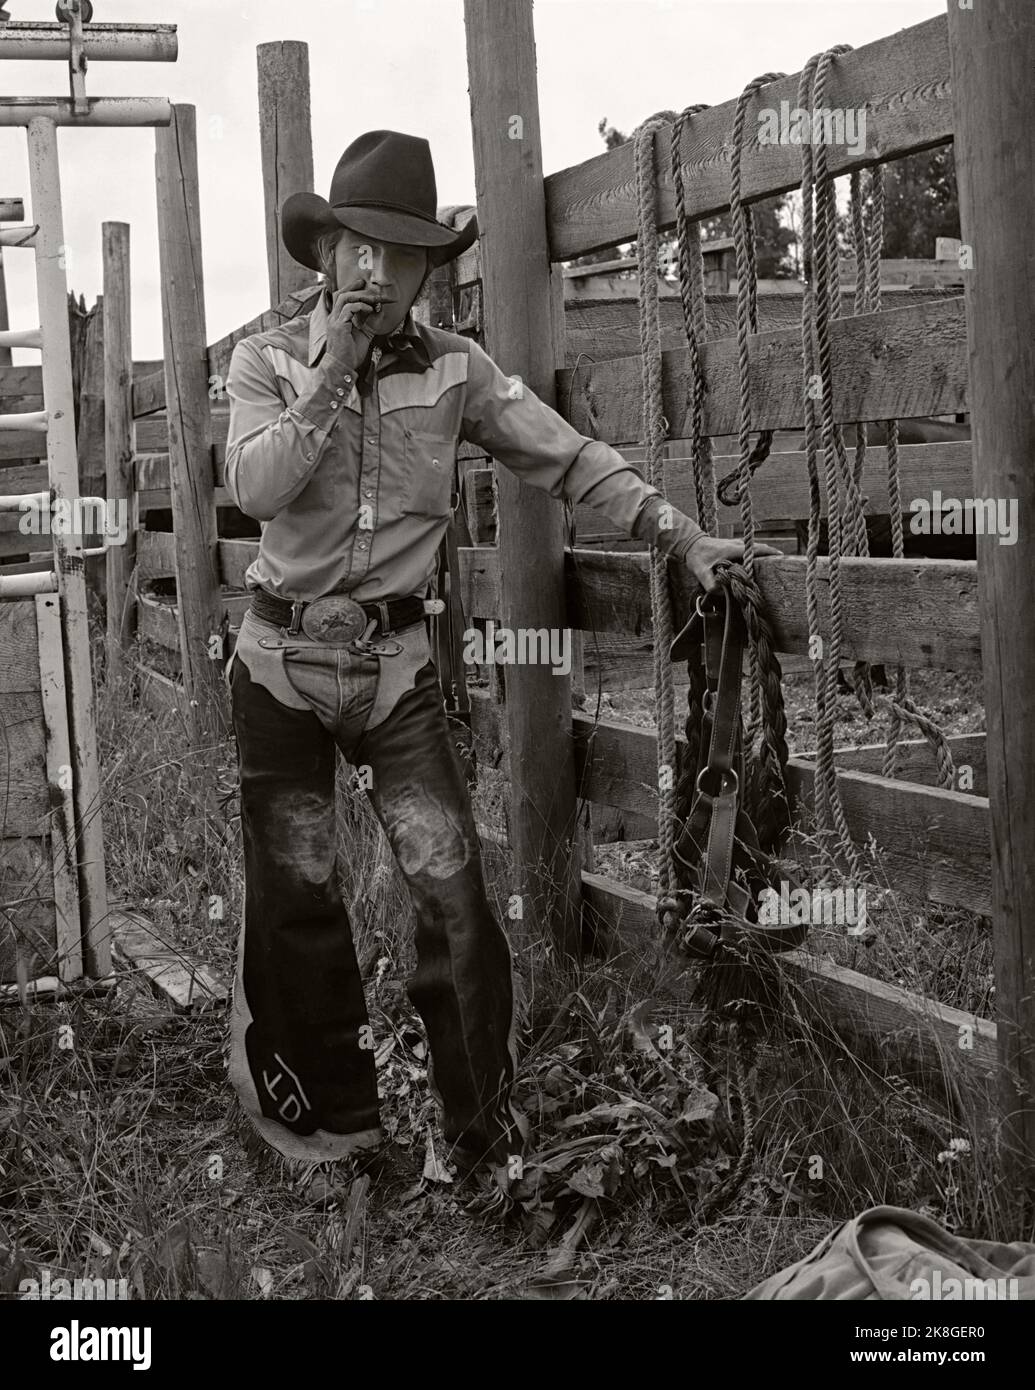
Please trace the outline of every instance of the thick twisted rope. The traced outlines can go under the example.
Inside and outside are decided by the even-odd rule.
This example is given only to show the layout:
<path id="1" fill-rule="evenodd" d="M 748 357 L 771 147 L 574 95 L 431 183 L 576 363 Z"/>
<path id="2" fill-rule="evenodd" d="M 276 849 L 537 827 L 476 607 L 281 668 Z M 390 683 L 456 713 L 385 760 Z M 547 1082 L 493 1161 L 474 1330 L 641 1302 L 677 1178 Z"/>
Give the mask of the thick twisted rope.
<path id="1" fill-rule="evenodd" d="M 730 160 L 730 210 L 735 249 L 738 281 L 737 300 L 737 333 L 739 404 L 738 413 L 738 485 L 743 541 L 743 563 L 749 582 L 754 580 L 754 522 L 750 491 L 752 469 L 749 337 L 757 334 L 757 280 L 753 221 L 742 201 L 742 161 L 744 130 L 748 102 L 761 88 L 785 76 L 781 73 L 766 73 L 749 83 L 738 98 L 733 124 Z M 748 709 L 747 736 L 750 745 L 760 727 L 761 694 L 757 652 L 753 640 L 749 644 L 750 695 Z M 772 439 L 772 431 L 764 432 L 766 454 Z"/>
<path id="2" fill-rule="evenodd" d="M 704 400 L 706 389 L 701 352 L 707 329 L 703 263 L 699 223 L 690 223 L 686 210 L 682 163 L 680 153 L 684 129 L 689 118 L 708 107 L 701 104 L 687 107 L 673 123 L 671 137 L 671 167 L 676 209 L 677 258 L 679 294 L 689 356 L 691 387 L 691 418 L 690 452 L 699 525 L 712 536 L 716 533 L 717 515 L 712 440 L 704 432 Z"/>
<path id="3" fill-rule="evenodd" d="M 658 278 L 658 242 L 653 151 L 655 131 L 669 123 L 671 113 L 650 117 L 633 134 L 638 220 L 637 253 L 639 281 L 639 320 L 644 439 L 648 483 L 663 491 L 663 451 L 667 431 L 663 407 Z M 659 802 L 658 806 L 659 890 L 667 894 L 673 883 L 673 864 L 676 749 L 673 676 L 668 653 L 673 639 L 673 625 L 666 556 L 659 548 L 651 545 L 649 573 L 654 642 L 653 655 L 657 737 Z"/>
<path id="4" fill-rule="evenodd" d="M 823 142 L 802 141 L 803 262 L 804 287 L 802 329 L 806 451 L 810 485 L 810 511 L 806 571 L 806 599 L 815 679 L 817 718 L 816 819 L 821 831 L 832 826 L 853 874 L 859 877 L 862 863 L 850 835 L 838 785 L 833 753 L 838 668 L 843 639 L 844 607 L 840 567 L 842 543 L 840 481 L 843 474 L 833 411 L 830 318 L 840 294 L 836 253 L 834 192 Z M 830 635 L 825 653 L 819 635 L 817 581 L 820 517 L 815 408 L 815 385 L 817 380 L 827 502 Z M 801 75 L 797 104 L 810 111 L 822 107 L 829 64 L 848 47 L 839 46 L 810 58 Z"/>

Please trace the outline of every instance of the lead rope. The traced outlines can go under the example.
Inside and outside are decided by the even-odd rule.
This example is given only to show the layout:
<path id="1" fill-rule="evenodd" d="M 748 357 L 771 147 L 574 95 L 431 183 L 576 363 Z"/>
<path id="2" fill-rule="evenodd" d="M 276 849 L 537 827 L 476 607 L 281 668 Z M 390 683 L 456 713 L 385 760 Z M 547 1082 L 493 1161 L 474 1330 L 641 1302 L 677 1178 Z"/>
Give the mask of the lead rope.
<path id="1" fill-rule="evenodd" d="M 667 428 L 663 407 L 658 279 L 658 243 L 654 167 L 654 132 L 669 123 L 674 113 L 652 115 L 633 134 L 638 223 L 637 250 L 639 285 L 639 318 L 643 427 L 648 483 L 664 492 L 662 457 Z M 674 637 L 666 554 L 652 544 L 649 564 L 658 766 L 658 800 L 659 892 L 668 895 L 674 883 L 673 865 L 676 749 L 673 677 L 669 652 Z"/>

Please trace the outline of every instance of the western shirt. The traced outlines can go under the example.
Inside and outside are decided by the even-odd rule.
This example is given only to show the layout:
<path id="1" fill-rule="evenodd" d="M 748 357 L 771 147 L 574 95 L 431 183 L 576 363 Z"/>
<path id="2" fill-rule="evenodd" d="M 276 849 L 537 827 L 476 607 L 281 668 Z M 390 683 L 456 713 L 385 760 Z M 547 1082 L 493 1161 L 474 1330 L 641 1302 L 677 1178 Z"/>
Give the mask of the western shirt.
<path id="1" fill-rule="evenodd" d="M 393 335 L 375 340 L 364 371 L 357 373 L 327 348 L 328 292 L 325 288 L 311 312 L 240 341 L 233 350 L 226 387 L 231 406 L 224 483 L 238 509 L 262 523 L 258 555 L 247 571 L 245 584 L 287 599 L 310 600 L 330 592 L 343 592 L 362 602 L 412 595 L 425 596 L 435 572 L 437 551 L 450 519 L 458 442 L 478 445 L 522 480 L 558 498 L 595 507 L 619 528 L 681 558 L 703 531 L 669 503 L 614 448 L 580 434 L 516 377 L 508 377 L 473 340 L 407 319 Z"/>

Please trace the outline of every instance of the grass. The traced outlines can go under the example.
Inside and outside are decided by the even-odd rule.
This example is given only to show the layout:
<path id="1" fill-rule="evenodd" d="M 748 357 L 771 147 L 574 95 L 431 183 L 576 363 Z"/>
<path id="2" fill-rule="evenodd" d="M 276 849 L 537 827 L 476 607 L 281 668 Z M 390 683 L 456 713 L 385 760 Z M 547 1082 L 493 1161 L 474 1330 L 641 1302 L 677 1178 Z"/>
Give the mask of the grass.
<path id="1" fill-rule="evenodd" d="M 805 1254 L 838 1222 L 879 1202 L 921 1209 L 959 1233 L 1004 1239 L 1029 1238 L 1012 1195 L 997 1184 L 988 1098 L 953 1057 L 926 1079 L 896 1071 L 892 1053 L 843 1044 L 788 983 L 754 1036 L 749 1015 L 741 1021 L 739 1050 L 728 1013 L 708 1013 L 693 990 L 694 970 L 673 977 L 648 941 L 618 961 L 588 960 L 579 973 L 561 969 L 542 941 L 514 939 L 527 1008 L 517 1094 L 534 1127 L 530 1153 L 511 1213 L 467 1211 L 446 1183 L 431 1180 L 389 1199 L 357 1182 L 343 1210 L 307 1204 L 285 1181 L 260 1180 L 236 1137 L 223 1067 L 224 1014 L 174 1014 L 127 972 L 112 992 L 0 1008 L 0 1293 L 46 1266 L 57 1276 L 126 1278 L 136 1297 L 479 1299 L 528 1297 L 732 1299 Z M 133 704 L 125 676 L 100 683 L 98 714 L 108 872 L 114 895 L 146 911 L 160 932 L 229 979 L 241 906 L 241 850 L 233 744 L 192 752 L 184 729 Z M 423 1163 L 440 1140 L 426 1081 L 424 1034 L 401 985 L 412 965 L 409 897 L 375 818 L 341 776 L 342 890 L 351 912 L 377 1046 L 385 1127 Z M 880 907 L 878 943 L 856 951 L 855 967 L 986 1016 L 992 1003 L 991 949 L 987 922 L 887 895 Z M 629 878 L 654 873 L 647 847 L 609 851 L 608 870 Z M 501 914 L 509 892 L 501 854 L 485 857 L 489 893 Z M 501 823 L 500 785 L 487 778 L 475 801 L 480 821 Z M 745 1105 L 754 1141 L 741 1183 L 731 1185 L 743 1154 Z"/>

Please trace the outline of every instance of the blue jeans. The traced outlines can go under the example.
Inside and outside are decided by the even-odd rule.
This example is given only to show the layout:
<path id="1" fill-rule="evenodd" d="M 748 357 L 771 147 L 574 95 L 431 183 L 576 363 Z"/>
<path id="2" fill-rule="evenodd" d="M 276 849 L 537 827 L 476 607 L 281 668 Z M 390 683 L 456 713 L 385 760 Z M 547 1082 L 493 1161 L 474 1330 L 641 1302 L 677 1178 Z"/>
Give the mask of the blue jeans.
<path id="1" fill-rule="evenodd" d="M 372 1040 L 350 924 L 336 877 L 335 771 L 337 750 L 356 767 L 408 885 L 416 913 L 416 968 L 406 991 L 424 1021 L 430 1046 L 429 1082 L 442 1107 L 444 1137 L 471 1156 L 499 1163 L 522 1151 L 525 1123 L 510 1107 L 510 1090 L 516 1062 L 512 960 L 509 942 L 487 899 L 478 841 L 462 764 L 455 746 L 422 625 L 406 634 L 407 654 L 395 657 L 363 656 L 286 632 L 248 616 L 228 671 L 239 760 L 245 890 L 231 1026 L 230 1076 L 250 1121 L 266 1142 L 290 1160 L 331 1161 L 381 1140 Z M 393 660 L 411 668 L 401 679 L 387 667 Z"/>

